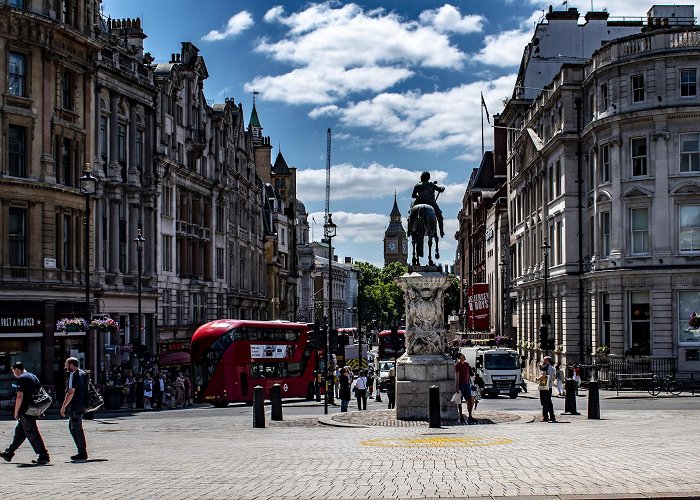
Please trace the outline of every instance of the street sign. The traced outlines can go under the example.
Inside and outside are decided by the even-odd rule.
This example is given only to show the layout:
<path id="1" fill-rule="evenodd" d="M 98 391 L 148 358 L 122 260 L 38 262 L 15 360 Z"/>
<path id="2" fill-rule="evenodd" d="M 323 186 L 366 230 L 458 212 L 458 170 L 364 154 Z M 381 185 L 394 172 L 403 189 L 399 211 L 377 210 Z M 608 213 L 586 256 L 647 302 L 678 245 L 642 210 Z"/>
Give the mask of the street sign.
<path id="1" fill-rule="evenodd" d="M 105 345 L 104 347 L 106 355 L 107 354 L 115 354 L 117 346 L 115 345 Z"/>

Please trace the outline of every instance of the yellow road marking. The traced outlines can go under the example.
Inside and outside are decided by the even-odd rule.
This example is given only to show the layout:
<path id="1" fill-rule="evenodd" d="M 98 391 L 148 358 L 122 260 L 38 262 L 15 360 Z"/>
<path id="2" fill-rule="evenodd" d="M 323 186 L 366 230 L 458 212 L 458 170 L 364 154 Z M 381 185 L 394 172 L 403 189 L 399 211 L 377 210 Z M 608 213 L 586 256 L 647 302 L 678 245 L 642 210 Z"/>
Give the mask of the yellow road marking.
<path id="1" fill-rule="evenodd" d="M 448 436 L 429 436 L 431 437 L 411 438 L 380 438 L 361 441 L 360 444 L 364 446 L 385 447 L 393 448 L 398 447 L 471 447 L 490 446 L 510 444 L 514 441 L 507 438 L 488 438 L 470 437 Z"/>

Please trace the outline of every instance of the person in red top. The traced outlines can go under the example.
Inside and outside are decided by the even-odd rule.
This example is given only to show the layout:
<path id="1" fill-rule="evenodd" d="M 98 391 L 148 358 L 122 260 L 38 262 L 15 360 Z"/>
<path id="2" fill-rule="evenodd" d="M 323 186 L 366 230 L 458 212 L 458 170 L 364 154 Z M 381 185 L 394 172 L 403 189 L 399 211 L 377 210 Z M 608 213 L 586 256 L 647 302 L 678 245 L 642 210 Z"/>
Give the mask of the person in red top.
<path id="1" fill-rule="evenodd" d="M 455 365 L 455 371 L 456 391 L 461 393 L 463 399 L 467 401 L 468 417 L 468 422 L 470 423 L 474 422 L 472 415 L 473 403 L 471 387 L 470 372 L 471 369 L 469 363 L 467 363 L 464 354 L 460 354 L 457 362 Z M 461 423 L 465 421 L 463 413 L 461 401 L 458 406 L 460 419 Z"/>

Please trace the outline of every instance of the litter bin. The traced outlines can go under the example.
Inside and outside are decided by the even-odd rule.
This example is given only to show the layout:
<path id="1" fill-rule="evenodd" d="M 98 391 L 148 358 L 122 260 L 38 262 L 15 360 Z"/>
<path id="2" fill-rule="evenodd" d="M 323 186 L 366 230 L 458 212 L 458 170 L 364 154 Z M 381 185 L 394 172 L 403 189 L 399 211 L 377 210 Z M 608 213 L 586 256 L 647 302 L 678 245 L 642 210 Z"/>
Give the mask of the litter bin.
<path id="1" fill-rule="evenodd" d="M 112 410 L 119 409 L 121 405 L 121 399 L 123 392 L 123 387 L 118 386 L 106 387 L 104 396 L 105 402 L 105 409 Z"/>

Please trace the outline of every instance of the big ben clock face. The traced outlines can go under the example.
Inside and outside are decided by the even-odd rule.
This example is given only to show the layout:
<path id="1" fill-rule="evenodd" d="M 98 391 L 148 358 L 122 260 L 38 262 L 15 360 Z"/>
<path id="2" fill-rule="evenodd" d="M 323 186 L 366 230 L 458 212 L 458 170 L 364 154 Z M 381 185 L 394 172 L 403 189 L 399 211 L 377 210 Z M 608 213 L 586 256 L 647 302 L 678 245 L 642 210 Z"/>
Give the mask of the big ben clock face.
<path id="1" fill-rule="evenodd" d="M 387 243 L 387 250 L 391 252 L 396 252 L 397 248 L 397 243 L 393 241 Z"/>

